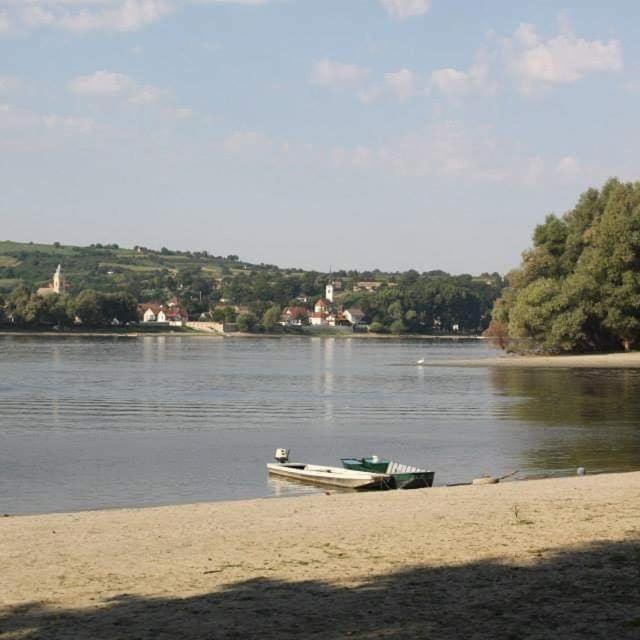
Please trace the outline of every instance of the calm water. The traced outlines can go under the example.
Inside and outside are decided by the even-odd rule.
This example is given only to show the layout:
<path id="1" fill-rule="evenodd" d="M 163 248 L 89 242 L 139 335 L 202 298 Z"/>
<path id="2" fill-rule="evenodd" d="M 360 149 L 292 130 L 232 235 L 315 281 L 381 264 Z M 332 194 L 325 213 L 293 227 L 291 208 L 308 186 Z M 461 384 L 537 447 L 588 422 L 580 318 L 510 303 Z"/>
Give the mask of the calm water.
<path id="1" fill-rule="evenodd" d="M 416 359 L 478 358 L 496 355 L 486 345 L 477 343 L 436 343 L 319 338 L 311 339 L 215 339 L 187 337 L 91 338 L 0 337 L 0 511 L 11 513 L 41 512 L 260 497 L 314 491 L 267 479 L 264 465 L 278 446 L 290 448 L 294 459 L 338 465 L 340 457 L 375 453 L 436 470 L 436 484 L 465 481 L 483 473 L 500 474 L 517 468 L 527 474 L 572 473 L 582 464 L 589 472 L 640 469 L 640 373 L 627 370 L 542 370 L 417 367 Z"/>

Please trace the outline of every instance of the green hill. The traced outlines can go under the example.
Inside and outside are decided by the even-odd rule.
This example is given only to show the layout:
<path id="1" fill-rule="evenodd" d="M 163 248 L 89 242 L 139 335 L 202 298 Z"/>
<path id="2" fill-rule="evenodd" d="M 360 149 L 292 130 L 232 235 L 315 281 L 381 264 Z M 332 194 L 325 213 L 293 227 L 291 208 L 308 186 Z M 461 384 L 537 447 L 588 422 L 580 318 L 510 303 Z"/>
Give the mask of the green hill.
<path id="1" fill-rule="evenodd" d="M 167 302 L 174 298 L 191 317 L 212 312 L 221 306 L 233 307 L 224 317 L 233 317 L 236 312 L 249 313 L 259 320 L 269 309 L 272 317 L 278 317 L 279 310 L 288 305 L 305 306 L 311 310 L 316 299 L 324 295 L 324 288 L 329 279 L 338 281 L 336 304 L 361 308 L 372 325 L 383 331 L 428 333 L 457 331 L 472 332 L 480 331 L 488 324 L 489 312 L 503 285 L 500 274 L 465 275 L 453 276 L 441 271 L 432 271 L 421 274 L 412 270 L 402 273 L 339 271 L 331 274 L 243 262 L 236 255 L 214 256 L 206 252 L 172 251 L 166 248 L 154 250 L 143 247 L 121 248 L 117 245 L 93 245 L 85 247 L 0 241 L 0 297 L 7 299 L 17 287 L 26 287 L 31 293 L 48 284 L 58 264 L 62 264 L 70 297 L 75 297 L 88 290 L 104 294 L 123 294 L 138 302 Z"/>

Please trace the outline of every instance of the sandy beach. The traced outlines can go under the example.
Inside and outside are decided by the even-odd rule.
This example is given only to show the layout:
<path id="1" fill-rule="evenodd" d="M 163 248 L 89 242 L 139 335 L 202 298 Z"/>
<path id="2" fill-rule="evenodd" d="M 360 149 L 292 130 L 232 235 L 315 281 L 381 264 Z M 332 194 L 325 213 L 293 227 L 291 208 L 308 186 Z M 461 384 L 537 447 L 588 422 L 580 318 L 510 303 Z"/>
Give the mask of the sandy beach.
<path id="1" fill-rule="evenodd" d="M 455 359 L 426 362 L 421 366 L 438 367 L 489 367 L 562 368 L 640 368 L 640 352 L 630 352 L 627 353 L 568 355 L 538 356 L 504 355 L 489 358 L 467 359 Z"/>
<path id="2" fill-rule="evenodd" d="M 395 638 L 638 638 L 640 634 L 640 472 L 422 490 L 361 494 L 324 494 L 307 497 L 32 516 L 16 516 L 0 518 L 0 637 L 25 639 L 78 638 L 110 639 L 117 638 Z"/>

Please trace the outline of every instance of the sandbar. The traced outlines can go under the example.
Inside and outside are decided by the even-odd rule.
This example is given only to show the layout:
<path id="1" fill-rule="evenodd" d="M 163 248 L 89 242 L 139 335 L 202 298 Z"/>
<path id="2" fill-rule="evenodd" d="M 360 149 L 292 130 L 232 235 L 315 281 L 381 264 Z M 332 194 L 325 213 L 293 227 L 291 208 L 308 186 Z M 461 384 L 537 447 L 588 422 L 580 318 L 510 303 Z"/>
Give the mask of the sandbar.
<path id="1" fill-rule="evenodd" d="M 542 368 L 602 368 L 615 369 L 640 368 L 640 352 L 629 352 L 627 353 L 566 355 L 503 355 L 496 357 L 469 359 L 448 359 L 427 361 L 420 366 L 437 367 L 487 367 Z"/>

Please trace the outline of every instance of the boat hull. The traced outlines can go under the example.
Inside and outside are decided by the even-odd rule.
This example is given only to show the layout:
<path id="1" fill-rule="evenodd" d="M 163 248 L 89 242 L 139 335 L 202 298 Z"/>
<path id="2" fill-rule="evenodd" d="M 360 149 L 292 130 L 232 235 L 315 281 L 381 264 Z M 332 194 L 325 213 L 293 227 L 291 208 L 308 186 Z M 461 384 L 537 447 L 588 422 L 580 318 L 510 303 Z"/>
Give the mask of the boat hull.
<path id="1" fill-rule="evenodd" d="M 365 490 L 389 488 L 389 478 L 383 474 L 353 470 L 337 467 L 330 467 L 297 463 L 269 463 L 267 466 L 268 474 L 305 483 L 360 491 Z"/>
<path id="2" fill-rule="evenodd" d="M 344 468 L 352 470 L 367 471 L 389 475 L 391 487 L 397 489 L 404 489 L 425 488 L 433 486 L 435 472 L 399 464 L 388 460 L 375 459 L 369 458 L 346 458 L 341 460 Z"/>

